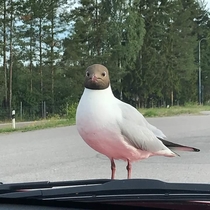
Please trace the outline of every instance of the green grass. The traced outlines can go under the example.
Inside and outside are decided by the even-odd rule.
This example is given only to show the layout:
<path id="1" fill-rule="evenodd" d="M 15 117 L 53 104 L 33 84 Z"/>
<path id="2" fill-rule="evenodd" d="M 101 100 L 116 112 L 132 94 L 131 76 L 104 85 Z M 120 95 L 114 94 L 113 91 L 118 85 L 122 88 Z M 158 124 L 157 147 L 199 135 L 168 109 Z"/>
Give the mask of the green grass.
<path id="1" fill-rule="evenodd" d="M 34 130 L 44 129 L 47 128 L 60 127 L 73 125 L 75 122 L 75 120 L 74 119 L 68 120 L 70 119 L 61 119 L 57 120 L 54 120 L 46 121 L 40 124 L 36 124 L 32 125 L 22 128 L 22 130 L 20 131 L 24 132 Z"/>
<path id="2" fill-rule="evenodd" d="M 17 124 L 17 128 L 14 129 L 10 127 L 8 127 L 12 125 L 8 125 L 8 126 L 4 128 L 0 128 L 0 133 L 5 133 L 18 131 L 21 132 L 25 132 L 34 130 L 38 130 L 43 129 L 57 127 L 69 126 L 75 124 L 75 120 L 73 119 L 52 119 L 48 120 L 45 120 L 35 121 L 32 123 L 28 125 L 25 125 L 19 128 Z"/>
<path id="3" fill-rule="evenodd" d="M 0 133 L 5 133 L 17 131 L 17 129 L 12 129 L 14 128 L 5 127 L 7 128 L 0 128 Z"/>
<path id="4" fill-rule="evenodd" d="M 209 106 L 187 105 L 185 106 L 175 106 L 168 108 L 159 108 L 139 109 L 139 111 L 146 117 L 158 117 L 171 116 L 187 114 L 200 114 L 201 111 L 210 111 L 210 106 Z M 6 133 L 18 131 L 20 132 L 24 132 L 49 128 L 58 127 L 69 126 L 75 124 L 75 118 L 71 117 L 71 119 L 60 119 L 58 115 L 47 120 L 42 120 L 34 121 L 33 123 L 27 124 L 21 127 L 16 126 L 18 127 L 16 129 L 12 129 L 10 124 L 3 128 L 0 127 L 0 133 Z"/>
<path id="5" fill-rule="evenodd" d="M 201 111 L 210 111 L 210 106 L 206 106 L 192 105 L 188 105 L 184 106 L 175 106 L 168 108 L 155 108 L 143 109 L 139 109 L 140 112 L 146 117 L 157 117 L 172 116 L 176 115 L 191 114 L 200 114 Z"/>

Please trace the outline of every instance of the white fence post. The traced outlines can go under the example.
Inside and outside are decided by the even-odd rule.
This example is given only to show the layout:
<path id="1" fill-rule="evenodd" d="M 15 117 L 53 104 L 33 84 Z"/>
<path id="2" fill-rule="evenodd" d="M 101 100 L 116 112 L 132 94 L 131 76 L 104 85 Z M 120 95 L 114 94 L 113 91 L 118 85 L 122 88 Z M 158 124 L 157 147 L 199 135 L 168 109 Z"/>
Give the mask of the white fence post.
<path id="1" fill-rule="evenodd" d="M 15 129 L 15 110 L 12 110 L 12 128 Z"/>

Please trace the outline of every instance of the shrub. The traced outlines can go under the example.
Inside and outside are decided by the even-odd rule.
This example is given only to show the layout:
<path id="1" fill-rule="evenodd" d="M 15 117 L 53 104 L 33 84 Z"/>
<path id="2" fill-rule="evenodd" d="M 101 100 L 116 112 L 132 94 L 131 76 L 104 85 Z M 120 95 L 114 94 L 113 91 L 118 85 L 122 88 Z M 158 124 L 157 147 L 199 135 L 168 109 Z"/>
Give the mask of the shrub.
<path id="1" fill-rule="evenodd" d="M 158 115 L 156 111 L 154 110 L 149 110 L 147 111 L 143 114 L 145 118 L 146 117 L 154 117 Z"/>
<path id="2" fill-rule="evenodd" d="M 67 118 L 70 119 L 75 119 L 76 115 L 76 111 L 78 104 L 79 103 L 74 103 L 72 104 L 67 106 Z"/>

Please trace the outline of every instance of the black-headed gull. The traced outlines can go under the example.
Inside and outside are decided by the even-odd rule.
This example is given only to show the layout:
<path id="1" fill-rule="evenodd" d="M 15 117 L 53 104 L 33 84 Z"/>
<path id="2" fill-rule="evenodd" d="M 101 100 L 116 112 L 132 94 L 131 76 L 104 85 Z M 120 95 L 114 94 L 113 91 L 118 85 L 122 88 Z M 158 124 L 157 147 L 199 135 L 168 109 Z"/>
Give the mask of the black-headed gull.
<path id="1" fill-rule="evenodd" d="M 172 157 L 177 156 L 177 153 L 173 152 L 173 149 L 189 151 L 199 151 L 199 149 L 181 145 L 167 141 L 165 136 L 162 131 L 147 122 L 143 115 L 136 109 L 132 106 L 119 100 L 113 95 L 110 83 L 109 72 L 105 66 L 99 64 L 95 64 L 90 66 L 86 69 L 85 82 L 84 84 L 85 88 L 77 108 L 76 117 L 76 125 L 79 133 L 85 142 L 92 148 L 98 152 L 103 154 L 109 158 L 111 162 L 111 178 L 114 179 L 116 169 L 114 160 L 119 159 L 127 161 L 127 172 L 128 170 L 127 178 L 131 178 L 131 166 L 132 162 L 150 157 L 156 155 L 161 156 Z"/>

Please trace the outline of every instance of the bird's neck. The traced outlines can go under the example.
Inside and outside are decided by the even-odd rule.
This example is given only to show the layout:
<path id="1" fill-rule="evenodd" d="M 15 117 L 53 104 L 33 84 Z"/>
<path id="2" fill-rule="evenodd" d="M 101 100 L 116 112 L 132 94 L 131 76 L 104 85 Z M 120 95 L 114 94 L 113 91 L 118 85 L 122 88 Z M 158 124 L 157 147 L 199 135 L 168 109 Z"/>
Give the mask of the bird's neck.
<path id="1" fill-rule="evenodd" d="M 98 95 L 99 94 L 103 96 L 107 95 L 106 96 L 114 97 L 112 90 L 110 85 L 109 84 L 108 88 L 100 90 L 94 90 L 86 88 L 84 89 L 84 93 L 87 94 L 97 94 Z"/>

